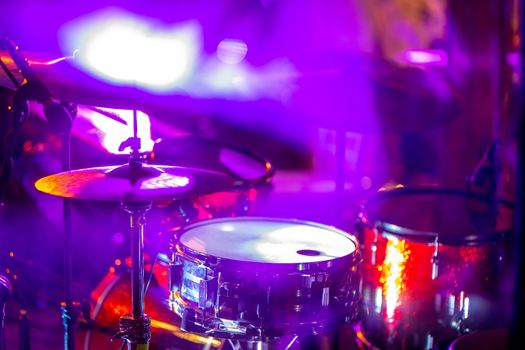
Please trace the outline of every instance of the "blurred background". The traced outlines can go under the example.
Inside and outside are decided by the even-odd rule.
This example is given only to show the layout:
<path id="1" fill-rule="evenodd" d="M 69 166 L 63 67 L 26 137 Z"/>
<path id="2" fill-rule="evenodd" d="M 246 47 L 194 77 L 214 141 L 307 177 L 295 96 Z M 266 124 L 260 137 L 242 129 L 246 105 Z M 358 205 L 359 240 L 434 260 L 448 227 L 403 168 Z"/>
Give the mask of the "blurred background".
<path id="1" fill-rule="evenodd" d="M 21 0 L 0 2 L 0 35 L 9 37 L 34 64 L 35 73 L 47 84 L 54 100 L 68 102 L 74 113 L 71 143 L 72 169 L 127 163 L 128 150 L 118 150 L 120 144 L 133 134 L 131 109 L 137 109 L 142 149 L 153 163 L 205 167 L 232 173 L 247 185 L 241 189 L 170 203 L 156 203 L 147 215 L 146 250 L 149 257 L 169 251 L 170 232 L 187 223 L 210 218 L 255 215 L 307 220 L 334 226 L 353 234 L 363 202 L 381 189 L 431 187 L 436 189 L 475 190 L 513 203 L 516 198 L 516 143 L 518 132 L 518 92 L 520 69 L 519 1 L 515 0 L 331 0 L 278 0 L 119 1 L 95 0 L 86 2 Z M 61 199 L 38 192 L 33 185 L 39 178 L 61 171 L 61 138 L 46 119 L 40 104 L 31 101 L 29 116 L 13 141 L 10 176 L 2 176 L 2 214 L 0 226 L 0 266 L 11 279 L 15 292 L 7 306 L 7 341 L 13 349 L 18 343 L 19 309 L 30 310 L 32 349 L 58 348 L 62 341 L 59 304 L 63 291 L 63 232 Z M 126 213 L 115 202 L 73 201 L 73 294 L 79 300 L 89 300 L 108 273 L 115 273 L 129 255 Z M 0 70 L 0 94 L 3 111 L 10 105 L 15 87 L 7 75 Z M 472 180 L 482 166 L 490 166 L 495 184 Z M 513 307 L 510 302 L 502 306 L 498 326 L 509 326 Z M 500 296 L 510 301 L 513 282 L 509 276 L 500 286 Z M 12 126 L 6 113 L 2 112 L 1 138 L 7 141 Z M 72 64 L 52 60 L 75 56 Z M 9 66 L 8 56 L 2 53 L 2 60 Z M 1 153 L 7 154 L 5 141 Z"/>

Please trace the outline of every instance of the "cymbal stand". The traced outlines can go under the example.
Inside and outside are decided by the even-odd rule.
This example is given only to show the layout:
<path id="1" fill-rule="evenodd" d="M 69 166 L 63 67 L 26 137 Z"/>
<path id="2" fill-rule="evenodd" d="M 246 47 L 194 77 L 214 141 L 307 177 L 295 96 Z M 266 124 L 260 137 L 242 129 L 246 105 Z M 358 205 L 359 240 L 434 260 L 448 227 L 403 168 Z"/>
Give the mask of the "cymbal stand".
<path id="1" fill-rule="evenodd" d="M 144 275 L 144 229 L 146 221 L 145 217 L 145 213 L 151 208 L 152 202 L 129 202 L 123 201 L 121 204 L 122 209 L 129 213 L 130 219 L 131 255 L 131 282 L 132 298 L 131 302 L 132 310 L 131 314 L 121 316 L 119 322 L 119 333 L 117 333 L 128 345 L 128 350 L 144 350 L 148 349 L 151 336 L 151 320 L 144 312 L 144 308 L 145 304 L 144 299 L 145 290 Z M 133 120 L 134 136 L 123 142 L 121 148 L 131 147 L 131 153 L 129 161 L 130 167 L 142 167 L 140 152 L 140 140 L 137 136 L 137 111 L 133 110 Z"/>
<path id="2" fill-rule="evenodd" d="M 131 282 L 132 298 L 131 302 L 132 310 L 131 315 L 123 315 L 119 321 L 120 335 L 128 345 L 129 350 L 147 349 L 151 336 L 150 323 L 150 319 L 144 312 L 144 236 L 145 214 L 151 207 L 151 202 L 122 202 L 122 208 L 129 213 L 130 219 L 131 249 Z"/>
<path id="3" fill-rule="evenodd" d="M 80 303 L 73 299 L 71 286 L 72 282 L 72 209 L 71 199 L 63 198 L 63 214 L 64 236 L 64 299 L 61 303 L 62 318 L 64 330 L 64 349 L 71 350 L 75 348 L 77 324 L 78 318 L 80 314 L 79 307 Z M 71 171 L 71 157 L 70 146 L 72 121 L 76 115 L 76 106 L 67 106 L 60 104 L 54 104 L 52 108 L 45 107 L 48 115 L 56 121 L 52 128 L 61 136 L 62 146 L 62 171 Z"/>

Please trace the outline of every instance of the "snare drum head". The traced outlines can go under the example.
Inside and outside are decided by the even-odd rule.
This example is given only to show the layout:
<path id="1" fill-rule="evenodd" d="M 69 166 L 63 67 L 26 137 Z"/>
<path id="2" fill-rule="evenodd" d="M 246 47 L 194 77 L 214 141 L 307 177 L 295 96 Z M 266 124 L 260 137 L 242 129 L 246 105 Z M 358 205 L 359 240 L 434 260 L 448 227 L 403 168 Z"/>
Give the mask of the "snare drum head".
<path id="1" fill-rule="evenodd" d="M 241 218 L 218 219 L 202 222 L 188 227 L 180 237 L 180 243 L 191 250 L 204 255 L 226 259 L 247 262 L 289 264 L 296 264 L 326 261 L 344 257 L 350 255 L 356 251 L 357 245 L 354 237 L 344 232 L 328 226 L 302 221 L 270 218 L 245 217 Z"/>
<path id="2" fill-rule="evenodd" d="M 500 239 L 504 233 L 511 230 L 513 222 L 513 207 L 511 203 L 498 199 L 491 201 L 488 197 L 453 189 L 429 188 L 402 188 L 389 191 L 380 192 L 370 198 L 365 205 L 365 215 L 368 223 L 373 224 L 386 233 L 401 236 L 413 241 L 426 242 L 433 242 L 437 237 L 439 242 L 447 244 L 475 244 Z"/>

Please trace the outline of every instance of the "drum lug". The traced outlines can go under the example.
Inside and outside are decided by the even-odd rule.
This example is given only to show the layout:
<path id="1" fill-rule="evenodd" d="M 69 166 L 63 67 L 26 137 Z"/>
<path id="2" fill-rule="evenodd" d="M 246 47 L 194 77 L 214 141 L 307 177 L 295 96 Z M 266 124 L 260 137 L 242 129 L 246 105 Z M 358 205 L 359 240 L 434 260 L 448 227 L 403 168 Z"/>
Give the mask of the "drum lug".
<path id="1" fill-rule="evenodd" d="M 168 282 L 170 293 L 177 292 L 179 291 L 179 286 L 183 285 L 182 284 L 183 270 L 183 266 L 182 262 L 178 261 L 174 261 L 176 262 L 170 262 L 169 267 L 169 278 Z"/>
<path id="2" fill-rule="evenodd" d="M 200 293 L 199 294 L 199 301 L 198 306 L 202 309 L 208 309 L 214 306 L 214 300 L 216 299 L 217 291 L 217 278 L 209 278 L 211 279 L 201 280 L 199 284 Z"/>
<path id="3" fill-rule="evenodd" d="M 218 308 L 218 317 L 226 319 L 233 320 L 237 319 L 239 315 L 238 304 L 238 300 L 237 300 L 233 298 L 222 298 L 221 303 Z"/>

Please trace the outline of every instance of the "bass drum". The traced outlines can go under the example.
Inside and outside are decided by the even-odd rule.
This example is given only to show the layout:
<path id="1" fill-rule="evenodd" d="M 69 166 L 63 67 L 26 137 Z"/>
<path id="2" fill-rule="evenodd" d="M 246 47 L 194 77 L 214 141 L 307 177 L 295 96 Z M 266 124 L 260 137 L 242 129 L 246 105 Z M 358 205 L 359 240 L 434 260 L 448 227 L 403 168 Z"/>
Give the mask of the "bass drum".
<path id="1" fill-rule="evenodd" d="M 503 276 L 508 272 L 508 235 L 512 230 L 513 208 L 511 203 L 472 193 L 451 189 L 429 188 L 402 188 L 389 191 L 380 192 L 369 198 L 360 214 L 360 241 L 362 245 L 362 300 L 367 312 L 363 322 L 368 339 L 382 349 L 441 349 L 458 336 L 469 331 L 493 326 L 492 322 L 504 320 L 501 293 Z"/>
<path id="2" fill-rule="evenodd" d="M 120 316 L 131 312 L 130 259 L 123 261 L 118 259 L 91 294 L 91 300 L 90 321 L 79 325 L 79 334 L 76 348 L 83 350 L 120 350 L 122 341 L 118 338 L 111 342 L 112 337 L 117 333 Z M 145 297 L 145 313 L 151 317 L 151 325 L 152 335 L 149 350 L 207 350 L 216 349 L 222 346 L 222 342 L 214 338 L 183 332 L 180 328 L 180 318 L 170 311 L 168 304 L 168 264 L 164 259 L 160 259 L 155 265 L 152 280 Z M 147 268 L 151 265 L 146 263 Z"/>

